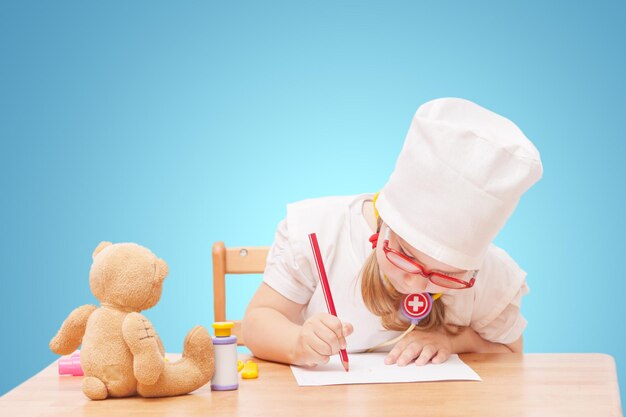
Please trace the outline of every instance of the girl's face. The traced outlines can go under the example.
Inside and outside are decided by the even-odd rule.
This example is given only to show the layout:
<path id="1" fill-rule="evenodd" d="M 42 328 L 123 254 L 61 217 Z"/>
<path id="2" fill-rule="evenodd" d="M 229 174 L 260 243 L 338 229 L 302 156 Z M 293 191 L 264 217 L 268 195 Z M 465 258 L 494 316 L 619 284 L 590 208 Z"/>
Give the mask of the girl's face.
<path id="1" fill-rule="evenodd" d="M 397 267 L 388 260 L 383 249 L 383 244 L 385 232 L 387 226 L 384 222 L 381 226 L 380 236 L 376 250 L 376 256 L 379 266 L 382 275 L 386 276 L 391 284 L 399 293 L 406 294 L 426 292 L 435 293 L 447 293 L 450 289 L 433 284 L 428 278 L 418 274 L 411 274 Z M 391 230 L 389 236 L 389 248 L 393 249 L 403 254 L 409 258 L 421 264 L 430 271 L 434 270 L 446 273 L 454 273 L 465 272 L 464 270 L 458 269 L 438 261 L 414 248 L 397 235 Z"/>

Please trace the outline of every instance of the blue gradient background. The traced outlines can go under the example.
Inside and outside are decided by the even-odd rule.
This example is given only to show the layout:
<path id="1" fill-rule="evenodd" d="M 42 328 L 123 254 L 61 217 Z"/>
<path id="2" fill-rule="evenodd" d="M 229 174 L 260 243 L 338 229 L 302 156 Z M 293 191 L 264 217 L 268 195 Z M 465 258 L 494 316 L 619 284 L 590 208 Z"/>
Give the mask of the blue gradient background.
<path id="1" fill-rule="evenodd" d="M 162 336 L 168 351 L 180 351 L 186 332 L 197 323 L 209 326 L 213 321 L 210 252 L 213 241 L 223 240 L 229 245 L 269 245 L 288 202 L 310 197 L 377 191 L 389 176 L 414 112 L 422 102 L 445 95 L 471 99 L 514 120 L 536 144 L 542 154 L 545 176 L 524 198 L 497 240 L 527 272 L 531 291 L 522 308 L 530 324 L 525 333 L 526 352 L 603 352 L 615 356 L 621 381 L 625 381 L 626 349 L 623 342 L 623 267 L 625 148 L 623 128 L 625 103 L 624 2 L 390 2 L 296 2 L 4 1 L 0 2 L 0 150 L 2 288 L 0 293 L 1 395 L 56 359 L 47 345 L 68 313 L 78 305 L 96 302 L 87 285 L 92 251 L 101 240 L 139 242 L 166 260 L 171 268 L 160 304 L 146 313 Z M 229 315 L 240 318 L 259 278 L 246 287 L 229 287 Z"/>

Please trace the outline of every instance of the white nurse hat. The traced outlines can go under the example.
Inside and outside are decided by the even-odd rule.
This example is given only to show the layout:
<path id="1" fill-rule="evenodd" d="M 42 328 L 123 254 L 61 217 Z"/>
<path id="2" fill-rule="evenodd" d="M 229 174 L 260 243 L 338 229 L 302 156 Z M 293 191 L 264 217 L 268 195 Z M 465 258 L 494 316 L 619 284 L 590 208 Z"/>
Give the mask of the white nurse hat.
<path id="1" fill-rule="evenodd" d="M 377 199 L 376 208 L 389 227 L 413 247 L 442 262 L 461 269 L 479 269 L 489 245 L 514 210 L 522 194 L 541 178 L 543 170 L 538 150 L 513 122 L 470 101 L 456 98 L 441 98 L 426 103 L 419 107 L 413 119 L 394 170 Z"/>

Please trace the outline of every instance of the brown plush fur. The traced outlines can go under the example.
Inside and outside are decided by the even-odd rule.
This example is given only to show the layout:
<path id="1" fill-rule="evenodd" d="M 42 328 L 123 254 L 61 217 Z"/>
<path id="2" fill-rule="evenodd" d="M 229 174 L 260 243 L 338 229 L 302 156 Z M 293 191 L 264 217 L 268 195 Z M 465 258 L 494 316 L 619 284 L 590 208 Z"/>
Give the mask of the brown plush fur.
<path id="1" fill-rule="evenodd" d="M 183 349 L 183 357 L 175 363 L 164 362 L 164 346 L 152 325 L 140 312 L 157 304 L 161 295 L 163 281 L 168 273 L 167 264 L 147 249 L 134 243 L 119 243 L 101 242 L 93 253 L 93 262 L 90 272 L 90 285 L 92 292 L 101 303 L 101 307 L 86 305 L 77 308 L 69 315 L 50 344 L 51 351 L 63 355 L 70 354 L 82 344 L 80 358 L 84 373 L 83 392 L 89 399 L 100 400 L 109 397 L 126 397 L 138 394 L 145 397 L 159 397 L 186 394 L 204 385 L 212 378 L 214 371 L 214 351 L 211 337 L 205 328 L 198 325 L 187 334 Z"/>

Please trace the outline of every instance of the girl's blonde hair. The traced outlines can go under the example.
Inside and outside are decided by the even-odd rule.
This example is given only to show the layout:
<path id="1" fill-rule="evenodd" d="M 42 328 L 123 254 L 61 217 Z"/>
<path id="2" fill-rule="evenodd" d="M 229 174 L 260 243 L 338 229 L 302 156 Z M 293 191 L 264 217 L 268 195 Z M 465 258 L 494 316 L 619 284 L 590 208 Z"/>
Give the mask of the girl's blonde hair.
<path id="1" fill-rule="evenodd" d="M 361 271 L 361 290 L 365 306 L 374 314 L 380 317 L 384 328 L 389 330 L 402 331 L 406 330 L 409 325 L 407 321 L 402 319 L 398 312 L 400 304 L 406 295 L 397 292 L 389 282 L 381 277 L 375 251 L 369 255 Z M 447 333 L 454 334 L 458 332 L 458 327 L 445 323 L 445 307 L 442 300 L 434 301 L 430 314 L 424 319 L 419 322 L 418 327 L 424 330 L 443 328 Z M 382 221 L 378 216 L 378 232 L 380 232 Z"/>

